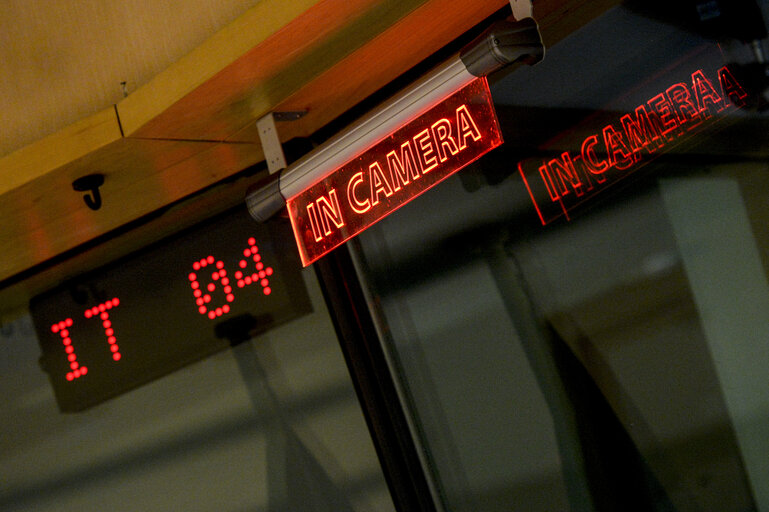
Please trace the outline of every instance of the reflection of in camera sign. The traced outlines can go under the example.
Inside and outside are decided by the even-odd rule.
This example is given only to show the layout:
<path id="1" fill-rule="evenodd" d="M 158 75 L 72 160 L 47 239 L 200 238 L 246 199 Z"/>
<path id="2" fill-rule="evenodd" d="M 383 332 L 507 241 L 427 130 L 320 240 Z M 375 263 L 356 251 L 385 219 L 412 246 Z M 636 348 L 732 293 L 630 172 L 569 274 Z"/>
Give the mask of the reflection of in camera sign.
<path id="1" fill-rule="evenodd" d="M 743 107 L 747 95 L 726 66 L 718 70 L 718 88 L 700 69 L 692 73 L 690 82 L 675 83 L 636 108 L 633 113 L 625 114 L 617 121 L 605 125 L 600 131 L 584 138 L 578 150 L 564 151 L 556 158 L 518 163 L 518 167 L 543 226 L 564 214 L 568 220 L 568 212 L 589 198 L 630 174 L 665 150 L 686 139 L 707 123 L 715 119 L 717 114 L 732 106 Z"/>

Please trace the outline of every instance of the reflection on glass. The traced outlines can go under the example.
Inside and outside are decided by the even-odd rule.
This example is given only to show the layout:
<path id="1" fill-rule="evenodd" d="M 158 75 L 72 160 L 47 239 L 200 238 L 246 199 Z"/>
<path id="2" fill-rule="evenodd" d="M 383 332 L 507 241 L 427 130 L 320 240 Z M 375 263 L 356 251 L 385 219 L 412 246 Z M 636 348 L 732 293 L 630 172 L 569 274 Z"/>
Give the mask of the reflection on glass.
<path id="1" fill-rule="evenodd" d="M 538 66 L 491 80 L 506 145 L 365 233 L 354 250 L 388 349 L 446 509 L 453 511 L 604 511 L 627 510 L 740 512 L 769 510 L 769 378 L 763 369 L 769 362 L 766 321 L 769 311 L 767 209 L 769 202 L 766 115 L 751 102 L 705 116 L 719 122 L 707 127 L 690 115 L 688 123 L 703 128 L 668 137 L 660 130 L 653 160 L 636 168 L 632 139 L 621 120 L 644 104 L 648 113 L 666 105 L 649 103 L 662 91 L 669 110 L 667 122 L 680 121 L 675 84 L 685 83 L 696 106 L 699 69 L 722 99 L 730 95 L 718 85 L 717 73 L 734 60 L 728 47 L 620 6 L 549 50 L 548 58 Z M 604 168 L 627 172 L 612 182 L 599 171 Z M 538 180 L 541 194 L 532 193 L 532 180 Z"/>

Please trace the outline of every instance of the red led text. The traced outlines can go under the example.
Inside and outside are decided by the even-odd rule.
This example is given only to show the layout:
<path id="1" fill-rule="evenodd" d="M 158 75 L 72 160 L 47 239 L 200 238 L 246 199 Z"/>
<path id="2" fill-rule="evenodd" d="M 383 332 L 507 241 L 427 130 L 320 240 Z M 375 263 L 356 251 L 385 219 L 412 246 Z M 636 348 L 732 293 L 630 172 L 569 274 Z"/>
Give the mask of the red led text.
<path id="1" fill-rule="evenodd" d="M 409 122 L 381 141 L 297 196 L 288 200 L 288 209 L 303 264 L 308 265 L 331 250 L 502 143 L 501 134 L 485 79 L 478 79 Z"/>
<path id="2" fill-rule="evenodd" d="M 568 133 L 559 139 L 563 148 L 570 147 L 555 158 L 518 163 L 518 168 L 543 225 L 563 215 L 569 218 L 568 212 L 589 198 L 629 175 L 661 153 L 688 138 L 727 109 L 744 106 L 747 94 L 726 66 L 717 71 L 717 80 L 710 80 L 702 70 L 695 71 L 688 82 L 675 83 L 636 107 L 633 112 L 624 114 L 583 139 L 573 140 Z"/>
<path id="3" fill-rule="evenodd" d="M 53 324 L 50 328 L 53 334 L 58 334 L 61 340 L 69 365 L 70 370 L 66 373 L 65 377 L 67 381 L 72 381 L 88 374 L 88 367 L 79 363 L 75 350 L 75 345 L 72 338 L 71 332 L 75 322 L 71 317 L 66 319 Z M 108 345 L 112 360 L 118 362 L 121 358 L 114 329 L 109 318 L 109 311 L 121 304 L 118 298 L 115 298 L 85 310 L 83 315 L 85 319 L 101 319 L 106 340 Z"/>
<path id="4" fill-rule="evenodd" d="M 235 301 L 235 288 L 244 288 L 253 284 L 257 283 L 261 286 L 263 295 L 270 295 L 272 291 L 268 278 L 273 275 L 273 268 L 265 266 L 255 240 L 252 236 L 247 242 L 248 246 L 243 251 L 243 258 L 238 261 L 238 270 L 233 274 L 231 279 L 223 261 L 219 260 L 210 255 L 192 263 L 192 272 L 188 274 L 188 278 L 199 314 L 204 315 L 213 320 L 230 312 L 231 308 L 230 304 Z M 214 303 L 214 296 L 218 296 L 220 303 Z"/>

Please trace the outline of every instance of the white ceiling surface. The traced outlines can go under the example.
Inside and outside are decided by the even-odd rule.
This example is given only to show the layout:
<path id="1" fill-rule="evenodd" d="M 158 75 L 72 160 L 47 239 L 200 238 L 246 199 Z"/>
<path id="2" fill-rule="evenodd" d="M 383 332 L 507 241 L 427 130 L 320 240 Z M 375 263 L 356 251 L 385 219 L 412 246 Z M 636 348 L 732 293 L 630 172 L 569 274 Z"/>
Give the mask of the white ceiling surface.
<path id="1" fill-rule="evenodd" d="M 0 157 L 10 153 L 86 117 L 116 104 L 123 96 L 122 81 L 129 92 L 137 89 L 254 5 L 259 0 L 164 0 L 160 2 L 145 0 L 91 0 L 74 2 L 65 0 L 4 0 L 0 17 Z"/>

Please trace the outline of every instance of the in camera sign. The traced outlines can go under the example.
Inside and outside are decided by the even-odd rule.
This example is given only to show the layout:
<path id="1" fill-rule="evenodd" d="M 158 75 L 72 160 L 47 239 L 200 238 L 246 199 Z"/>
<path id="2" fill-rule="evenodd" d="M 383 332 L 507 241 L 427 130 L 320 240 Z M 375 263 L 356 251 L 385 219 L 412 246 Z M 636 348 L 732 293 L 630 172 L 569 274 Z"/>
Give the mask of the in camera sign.
<path id="1" fill-rule="evenodd" d="M 545 149 L 556 153 L 552 159 L 532 159 L 518 163 L 518 169 L 531 198 L 541 223 L 545 225 L 562 216 L 569 220 L 569 212 L 611 186 L 629 176 L 647 163 L 721 118 L 724 111 L 744 106 L 747 94 L 727 67 L 721 67 L 715 75 L 707 76 L 703 70 L 696 70 L 684 81 L 674 83 L 639 105 L 633 111 L 621 115 L 602 126 L 591 117 L 582 125 L 552 140 Z"/>
<path id="2" fill-rule="evenodd" d="M 286 202 L 303 265 L 307 266 L 322 256 L 502 143 L 502 138 L 486 78 L 479 78 L 435 105 L 312 186 Z"/>

